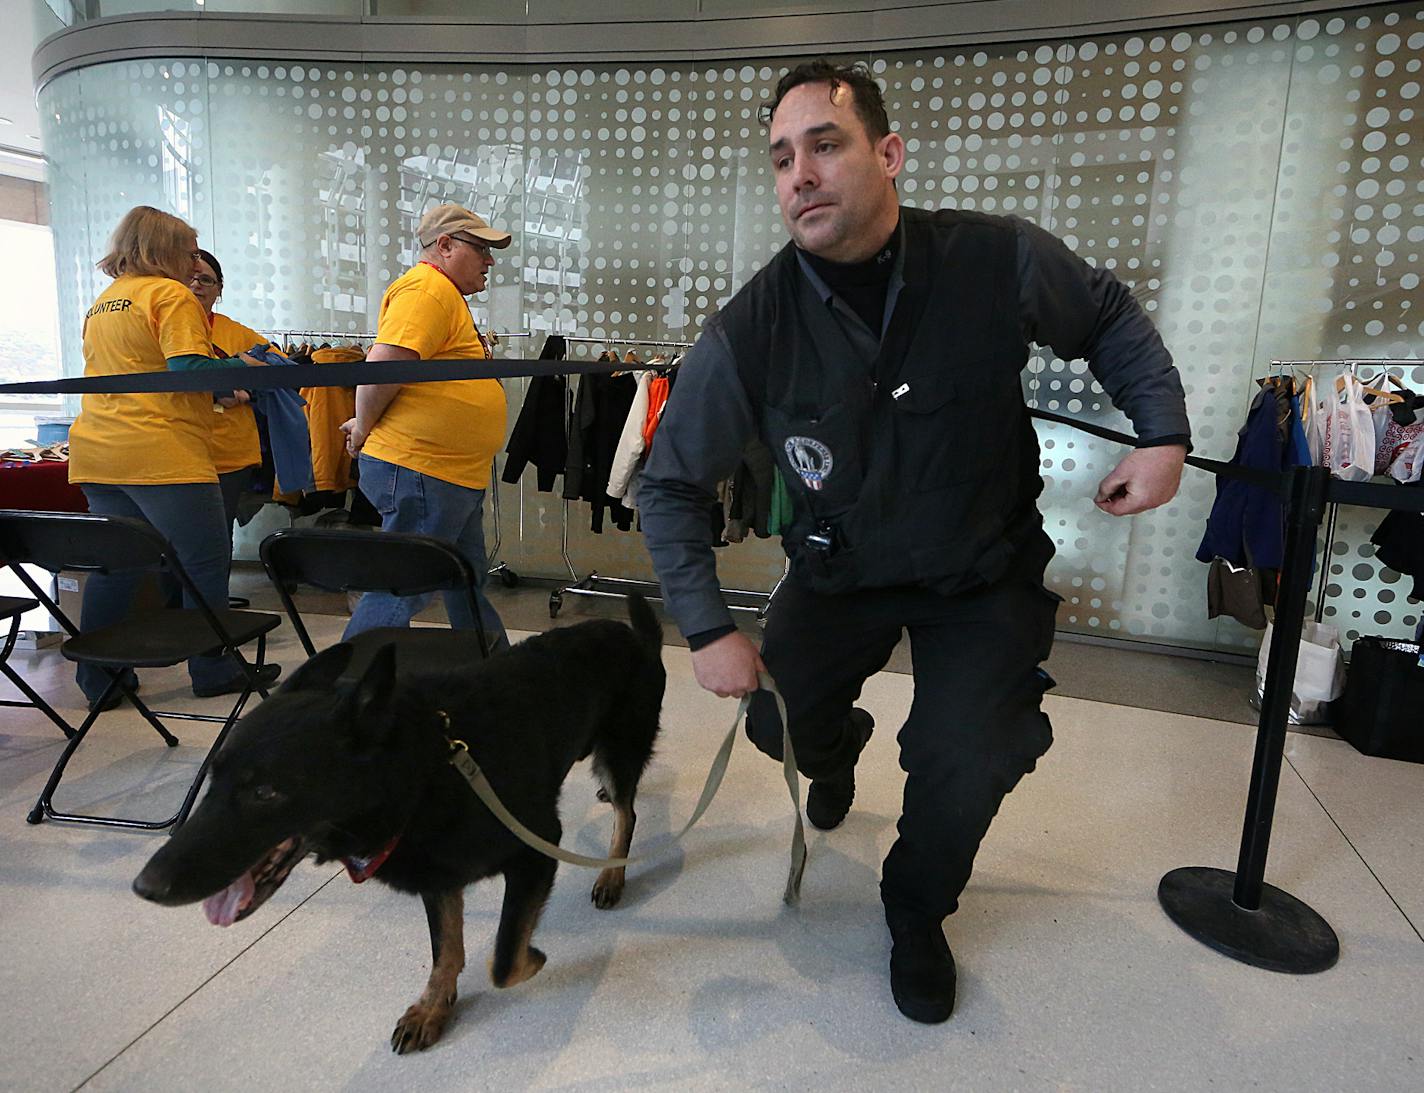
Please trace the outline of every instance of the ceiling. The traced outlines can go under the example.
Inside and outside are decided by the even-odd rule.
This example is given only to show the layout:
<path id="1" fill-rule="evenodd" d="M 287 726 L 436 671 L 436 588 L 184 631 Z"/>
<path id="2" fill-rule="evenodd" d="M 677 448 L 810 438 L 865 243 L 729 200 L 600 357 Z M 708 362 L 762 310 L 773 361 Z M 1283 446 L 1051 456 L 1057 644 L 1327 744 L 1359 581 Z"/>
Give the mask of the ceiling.
<path id="1" fill-rule="evenodd" d="M 41 39 L 60 29 L 60 23 L 40 0 L 0 0 L 0 17 L 3 21 L 4 33 L 0 33 L 0 174 L 38 180 L 44 179 L 43 164 L 31 157 L 41 151 L 40 128 L 32 80 L 32 54 Z M 42 9 L 46 22 L 40 21 L 36 8 Z"/>

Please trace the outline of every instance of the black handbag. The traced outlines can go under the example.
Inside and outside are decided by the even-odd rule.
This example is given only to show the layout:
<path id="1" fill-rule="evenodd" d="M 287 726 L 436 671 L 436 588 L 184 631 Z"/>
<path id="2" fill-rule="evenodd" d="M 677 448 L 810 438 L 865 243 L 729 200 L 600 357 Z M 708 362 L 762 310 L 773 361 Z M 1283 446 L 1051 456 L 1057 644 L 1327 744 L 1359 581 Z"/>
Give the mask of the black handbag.
<path id="1" fill-rule="evenodd" d="M 1353 644 L 1344 694 L 1338 705 L 1336 731 L 1365 755 L 1424 763 L 1424 664 L 1420 663 L 1421 645 L 1414 642 L 1392 640 L 1380 637 L 1362 637 Z"/>

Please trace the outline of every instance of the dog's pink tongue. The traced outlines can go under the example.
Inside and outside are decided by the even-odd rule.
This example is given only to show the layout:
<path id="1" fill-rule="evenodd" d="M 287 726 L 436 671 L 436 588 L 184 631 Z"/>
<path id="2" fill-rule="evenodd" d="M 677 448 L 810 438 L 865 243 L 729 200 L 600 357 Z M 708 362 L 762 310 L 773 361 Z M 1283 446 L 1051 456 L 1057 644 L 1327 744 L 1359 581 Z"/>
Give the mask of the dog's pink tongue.
<path id="1" fill-rule="evenodd" d="M 202 905 L 210 924 L 227 927 L 231 925 L 245 905 L 250 901 L 255 889 L 254 883 L 250 872 L 246 872 L 221 892 L 207 898 Z"/>

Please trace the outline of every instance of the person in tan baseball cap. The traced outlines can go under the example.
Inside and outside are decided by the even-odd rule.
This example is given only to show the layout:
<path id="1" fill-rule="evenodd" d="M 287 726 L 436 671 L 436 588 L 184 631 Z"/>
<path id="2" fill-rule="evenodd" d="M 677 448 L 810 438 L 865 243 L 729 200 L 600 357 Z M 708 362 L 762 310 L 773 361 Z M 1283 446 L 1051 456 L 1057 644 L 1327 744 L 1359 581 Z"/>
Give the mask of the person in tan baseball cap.
<path id="1" fill-rule="evenodd" d="M 458 238 L 465 236 L 482 242 L 495 249 L 507 248 L 513 239 L 510 233 L 495 230 L 480 216 L 457 204 L 448 203 L 434 207 L 425 213 L 416 230 L 417 239 L 423 249 L 434 246 L 442 234 Z"/>
<path id="2" fill-rule="evenodd" d="M 381 513 L 383 530 L 428 535 L 450 543 L 468 560 L 478 580 L 478 621 L 463 593 L 445 594 L 445 605 L 452 628 L 482 628 L 491 652 L 509 645 L 501 620 L 483 592 L 487 568 L 482 516 L 493 456 L 505 437 L 506 405 L 503 389 L 495 379 L 364 385 L 357 387 L 356 416 L 342 425 L 350 454 L 358 459 L 360 489 Z M 367 356 L 368 361 L 410 359 L 453 361 L 485 358 L 487 353 L 464 297 L 484 291 L 495 260 L 492 250 L 507 248 L 513 238 L 463 206 L 442 203 L 426 212 L 415 229 L 420 261 L 388 287 L 380 307 L 375 344 Z M 362 597 L 345 632 L 346 639 L 371 628 L 405 626 L 431 597 L 399 597 L 378 591 Z"/>

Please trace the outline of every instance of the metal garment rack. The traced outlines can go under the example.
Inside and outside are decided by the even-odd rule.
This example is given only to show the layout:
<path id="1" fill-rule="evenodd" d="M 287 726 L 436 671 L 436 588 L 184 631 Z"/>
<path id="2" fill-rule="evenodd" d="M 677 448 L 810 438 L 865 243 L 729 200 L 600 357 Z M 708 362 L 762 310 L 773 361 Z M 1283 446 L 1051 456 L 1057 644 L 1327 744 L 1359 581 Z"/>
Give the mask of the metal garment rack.
<path id="1" fill-rule="evenodd" d="M 1271 370 L 1306 369 L 1313 375 L 1317 368 L 1329 368 L 1348 369 L 1358 377 L 1357 369 L 1361 366 L 1386 369 L 1395 368 L 1424 367 L 1424 360 L 1396 358 L 1355 358 L 1331 360 L 1271 360 Z M 1315 593 L 1314 622 L 1319 623 L 1323 621 L 1326 599 L 1326 589 L 1329 583 L 1330 565 L 1337 528 L 1339 501 L 1329 500 L 1325 517 L 1323 553 Z"/>
<path id="2" fill-rule="evenodd" d="M 486 551 L 487 576 L 497 577 L 505 587 L 512 588 L 519 584 L 518 574 L 504 561 L 495 562 L 502 544 L 497 458 L 492 458 L 491 466 L 490 483 L 487 493 L 491 500 L 491 510 L 494 537 L 492 545 Z M 533 338 L 533 332 L 525 330 L 506 333 L 495 332 L 493 336 L 496 343 L 509 339 Z"/>
<path id="3" fill-rule="evenodd" d="M 565 595 L 607 598 L 622 598 L 631 592 L 638 592 L 651 600 L 662 600 L 660 585 L 654 582 L 623 578 L 602 576 L 595 570 L 580 579 L 569 555 L 569 499 L 564 499 L 562 504 L 561 531 L 561 556 L 573 583 L 556 589 L 550 594 L 549 613 L 551 619 L 556 618 L 562 606 Z M 628 346 L 687 349 L 693 343 L 663 340 L 599 338 L 561 335 L 568 344 L 601 345 L 607 347 Z M 772 594 L 749 590 L 721 588 L 731 610 L 751 612 L 763 618 Z M 566 386 L 565 397 L 565 420 L 567 428 L 572 428 L 572 390 Z M 639 365 L 629 361 L 631 369 Z"/>
<path id="4" fill-rule="evenodd" d="M 262 332 L 272 336 L 314 338 L 334 338 L 350 340 L 370 340 L 376 337 L 375 332 L 358 332 L 342 331 L 338 332 L 326 331 L 317 331 L 302 329 L 294 330 L 266 330 Z"/>
<path id="5" fill-rule="evenodd" d="M 494 538 L 493 544 L 487 551 L 487 576 L 497 576 L 506 587 L 515 587 L 519 582 L 518 575 L 503 561 L 494 563 L 502 542 L 499 501 L 497 463 L 492 458 L 491 473 L 491 487 L 487 492 L 490 496 Z M 266 330 L 266 334 L 273 337 L 336 338 L 351 341 L 375 340 L 376 332 L 342 332 L 299 330 Z M 506 333 L 493 332 L 496 342 L 507 339 L 528 338 L 533 336 L 532 332 L 526 330 Z"/>

